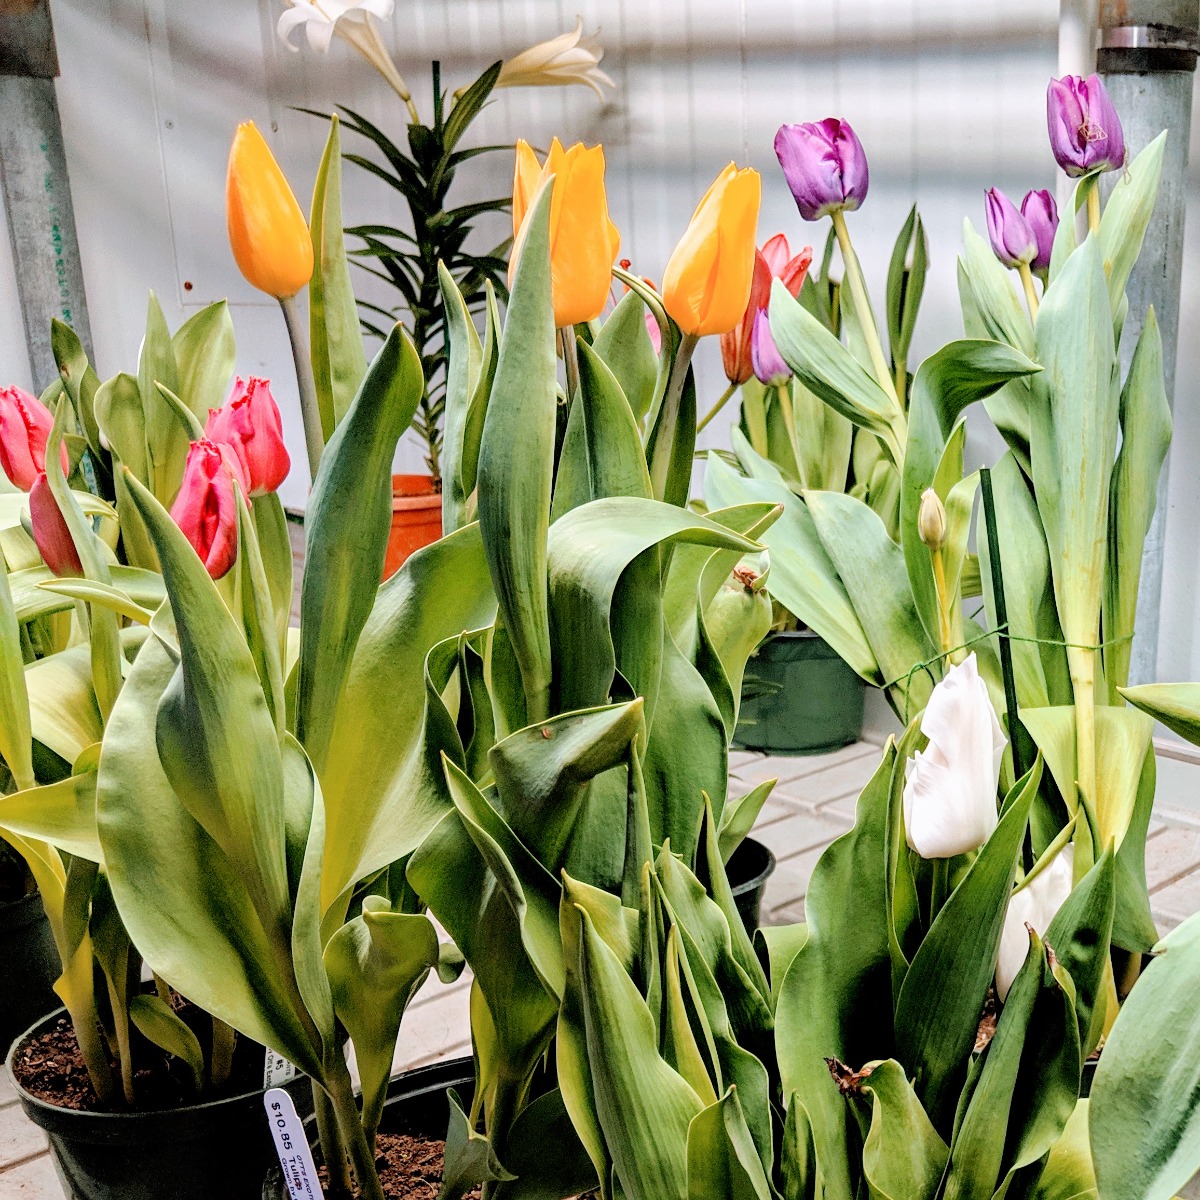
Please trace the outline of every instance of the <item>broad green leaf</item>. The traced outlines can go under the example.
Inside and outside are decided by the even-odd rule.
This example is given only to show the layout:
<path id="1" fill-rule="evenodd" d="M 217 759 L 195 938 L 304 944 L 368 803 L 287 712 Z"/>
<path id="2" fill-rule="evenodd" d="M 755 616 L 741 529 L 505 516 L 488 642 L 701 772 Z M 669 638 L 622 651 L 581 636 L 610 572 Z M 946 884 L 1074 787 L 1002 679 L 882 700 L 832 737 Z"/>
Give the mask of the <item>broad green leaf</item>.
<path id="1" fill-rule="evenodd" d="M 274 612 L 274 627 L 282 651 L 286 642 L 293 601 L 293 577 L 294 563 L 286 513 L 276 492 L 250 499 L 251 513 Z"/>
<path id="2" fill-rule="evenodd" d="M 25 789 L 0 798 L 0 830 L 25 838 L 43 841 L 68 854 L 97 863 L 103 862 L 96 826 L 96 772 L 90 770 L 47 785 Z"/>
<path id="3" fill-rule="evenodd" d="M 964 219 L 963 228 L 964 253 L 961 260 L 977 311 L 990 338 L 1006 344 L 1030 359 L 1034 358 L 1034 340 L 1029 317 L 1021 305 L 1011 272 L 998 261 L 989 244 L 976 232 L 969 219 Z"/>
<path id="4" fill-rule="evenodd" d="M 1062 1133 L 1051 1149 L 1040 1177 L 1032 1192 L 1032 1200 L 1096 1200 L 1097 1195 L 1095 1175 L 1088 1138 L 1088 1128 L 1090 1101 L 1084 1098 L 1078 1101 Z"/>
<path id="5" fill-rule="evenodd" d="M 858 1148 L 851 1142 L 845 1102 L 824 1061 L 832 1056 L 851 1064 L 868 1062 L 890 1052 L 893 1038 L 889 938 L 882 892 L 887 856 L 887 818 L 892 774 L 897 762 L 895 744 L 889 740 L 881 764 L 859 797 L 854 828 L 831 844 L 818 861 L 806 894 L 807 940 L 793 958 L 777 994 L 776 1044 L 783 1094 L 800 1096 L 809 1119 L 827 1200 L 853 1200 L 859 1181 Z M 877 903 L 846 905 L 845 897 L 856 893 L 864 880 L 876 880 L 881 890 Z"/>
<path id="6" fill-rule="evenodd" d="M 737 847 L 751 831 L 764 804 L 777 780 L 771 779 L 757 785 L 744 795 L 727 798 L 721 817 L 718 834 L 721 860 L 726 863 Z"/>
<path id="7" fill-rule="evenodd" d="M 210 410 L 221 407 L 228 394 L 235 364 L 236 344 L 232 320 L 227 301 L 221 300 L 205 307 L 188 319 L 172 337 L 171 344 L 178 371 L 176 392 L 203 426 Z M 160 380 L 165 386 L 171 386 L 167 380 Z"/>
<path id="8" fill-rule="evenodd" d="M 0 753 L 18 788 L 29 788 L 35 783 L 31 751 L 31 726 L 19 626 L 6 566 L 0 554 Z"/>
<path id="9" fill-rule="evenodd" d="M 480 374 L 469 402 L 464 432 L 460 468 L 462 492 L 469 497 L 475 490 L 477 483 L 479 457 L 487 409 L 497 369 L 501 331 L 501 322 L 496 295 L 492 284 L 489 279 L 485 284 L 485 305 L 486 321 Z M 474 519 L 476 504 L 471 504 L 471 519 Z M 444 527 L 443 533 L 449 533 L 450 529 Z"/>
<path id="10" fill-rule="evenodd" d="M 314 186 L 310 224 L 315 265 L 309 285 L 309 318 L 312 364 L 324 440 L 328 443 L 336 427 L 349 410 L 368 368 L 344 244 L 341 196 L 341 162 L 339 117 L 330 115 L 330 130 Z"/>
<path id="11" fill-rule="evenodd" d="M 824 1183 L 817 1160 L 810 1119 L 798 1093 L 793 1091 L 788 1099 L 781 1151 L 782 1194 L 785 1200 L 821 1200 L 825 1194 Z"/>
<path id="12" fill-rule="evenodd" d="M 597 1187 L 596 1174 L 565 1108 L 561 1091 L 556 1088 L 539 1096 L 524 1107 L 514 1124 L 505 1148 L 505 1162 L 515 1178 L 496 1189 L 497 1200 L 557 1200 L 561 1197 L 582 1194 Z"/>
<path id="13" fill-rule="evenodd" d="M 193 1090 L 199 1094 L 204 1084 L 205 1068 L 203 1052 L 195 1034 L 167 1003 L 156 995 L 136 994 L 128 999 L 128 1014 L 133 1023 L 146 1038 L 180 1061 L 188 1071 Z"/>
<path id="14" fill-rule="evenodd" d="M 137 380 L 144 416 L 145 444 L 151 491 L 165 507 L 172 503 L 179 486 L 188 449 L 188 432 L 176 413 L 159 392 L 159 384 L 178 396 L 179 390 L 178 370 L 169 330 L 157 297 L 151 292 L 148 303 L 145 334 L 140 348 Z"/>
<path id="15" fill-rule="evenodd" d="M 871 1066 L 862 1084 L 863 1090 L 871 1094 L 871 1123 L 863 1146 L 863 1172 L 871 1200 L 934 1200 L 948 1157 L 948 1149 L 930 1122 L 900 1064 L 891 1059 Z"/>
<path id="16" fill-rule="evenodd" d="M 381 1116 L 400 1024 L 407 1004 L 438 961 L 438 938 L 432 924 L 426 916 L 391 911 L 386 898 L 370 895 L 364 899 L 361 914 L 342 926 L 328 941 L 323 954 L 335 1012 L 351 1038 L 362 1083 L 362 1122 L 372 1142 Z"/>
<path id="17" fill-rule="evenodd" d="M 1157 954 L 1126 999 L 1105 1044 L 1092 1086 L 1089 1116 L 1091 1148 L 1101 1200 L 1169 1200 L 1200 1168 L 1200 1110 L 1194 1101 L 1200 1084 L 1200 1029 L 1194 1019 L 1195 998 L 1200 987 L 1200 916 L 1192 916 L 1158 944 Z"/>
<path id="18" fill-rule="evenodd" d="M 603 325 L 592 346 L 596 355 L 608 366 L 633 412 L 636 421 L 641 422 L 649 410 L 653 399 L 659 365 L 645 322 L 645 306 L 640 296 L 631 290 L 618 303 Z"/>
<path id="19" fill-rule="evenodd" d="M 1200 744 L 1200 684 L 1184 683 L 1148 684 L 1121 688 L 1120 693 L 1126 700 L 1161 723 L 1181 737 L 1194 744 Z"/>
<path id="20" fill-rule="evenodd" d="M 719 1100 L 711 1104 L 692 1119 L 687 1131 L 687 1200 L 711 1200 L 717 1196 L 731 1200 L 771 1200 L 773 1192 L 754 1147 L 736 1089 L 731 1086 Z"/>
<path id="21" fill-rule="evenodd" d="M 961 881 L 947 899 L 912 960 L 896 1002 L 897 1057 L 913 1075 L 915 1090 L 936 1128 L 948 1133 L 988 988 L 992 981 L 1003 920 L 1032 801 L 1041 780 L 1041 760 L 1011 790 L 1000 821 Z"/>
<path id="22" fill-rule="evenodd" d="M 90 364 L 78 335 L 69 325 L 57 318 L 52 318 L 50 338 L 51 349 L 63 386 L 73 405 L 94 465 L 107 476 L 108 456 L 101 444 L 94 408 L 95 395 L 100 383 L 98 376 Z"/>
<path id="23" fill-rule="evenodd" d="M 549 522 L 556 413 L 556 367 L 550 281 L 549 224 L 552 185 L 544 187 L 530 207 L 516 271 L 492 394 L 486 412 L 478 469 L 479 513 L 483 541 L 503 626 L 508 634 L 524 687 L 531 722 L 549 716 L 552 677 L 546 539 Z"/>
<path id="24" fill-rule="evenodd" d="M 1112 309 L 1116 313 L 1130 274 L 1141 250 L 1142 244 L 1156 201 L 1168 131 L 1163 131 L 1126 165 L 1106 202 L 1099 226 L 1098 237 L 1104 257 L 1104 266 Z"/>
<path id="25" fill-rule="evenodd" d="M 445 1144 L 445 1164 L 439 1200 L 458 1200 L 479 1183 L 511 1180 L 515 1178 L 501 1164 L 489 1140 L 474 1130 L 455 1091 L 450 1089 L 447 1094 L 450 1110 L 450 1115 Z"/>
<path id="26" fill-rule="evenodd" d="M 91 580 L 58 580 L 40 560 L 37 566 L 12 572 L 9 577 L 16 616 L 19 624 L 73 608 L 70 592 L 60 589 L 73 587 L 86 588 L 98 597 L 109 590 L 107 586 Z M 114 563 L 108 566 L 113 589 L 125 595 L 136 609 L 155 611 L 161 604 L 165 594 L 160 573 Z"/>
<path id="27" fill-rule="evenodd" d="M 794 299 L 779 280 L 773 284 L 770 307 L 771 329 L 781 355 L 806 387 L 856 425 L 878 435 L 886 443 L 895 463 L 903 462 L 903 416 L 894 400 L 856 360 L 848 349 Z"/>
<path id="28" fill-rule="evenodd" d="M 396 326 L 371 364 L 352 405 L 325 447 L 307 510 L 305 571 L 301 601 L 301 645 L 294 729 L 322 779 L 329 755 L 335 714 L 360 634 L 372 611 L 382 573 L 390 524 L 391 463 L 397 441 L 410 423 L 423 390 L 419 356 L 404 331 Z"/>
<path id="29" fill-rule="evenodd" d="M 448 353 L 446 373 L 443 443 L 442 523 L 444 532 L 450 532 L 468 523 L 471 492 L 463 478 L 462 464 L 466 451 L 471 404 L 481 377 L 483 365 L 483 350 L 466 304 L 458 287 L 444 263 L 438 262 L 438 276 L 445 316 Z"/>
<path id="30" fill-rule="evenodd" d="M 651 497 L 652 489 L 634 413 L 617 377 L 599 354 L 581 340 L 578 345 L 580 376 L 580 391 L 576 401 L 582 405 L 591 499 L 599 499 L 612 496 L 630 496 Z"/>
<path id="31" fill-rule="evenodd" d="M 678 367 L 677 363 L 671 367 L 671 383 L 660 408 L 649 415 L 650 431 L 647 441 L 646 458 L 655 497 L 672 505 L 685 506 L 689 497 L 695 449 L 697 418 L 697 400 L 694 370 L 689 363 L 681 384 L 674 383 Z M 661 358 L 664 364 L 672 360 L 665 347 Z"/>
<path id="32" fill-rule="evenodd" d="M 39 585 L 47 590 L 72 600 L 77 600 L 109 608 L 119 616 L 141 624 L 148 624 L 153 615 L 153 610 L 146 608 L 132 600 L 127 594 L 115 586 L 84 579 L 56 579 Z"/>

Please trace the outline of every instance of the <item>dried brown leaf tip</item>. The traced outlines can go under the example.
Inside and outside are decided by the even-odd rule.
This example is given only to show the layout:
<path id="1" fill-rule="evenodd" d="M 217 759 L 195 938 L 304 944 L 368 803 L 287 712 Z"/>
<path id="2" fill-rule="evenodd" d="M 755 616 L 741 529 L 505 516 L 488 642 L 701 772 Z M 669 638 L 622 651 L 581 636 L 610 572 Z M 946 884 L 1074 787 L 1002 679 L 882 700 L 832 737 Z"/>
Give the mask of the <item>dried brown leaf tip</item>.
<path id="1" fill-rule="evenodd" d="M 733 569 L 733 576 L 748 592 L 752 592 L 760 576 L 750 568 L 743 566 L 739 566 Z"/>
<path id="2" fill-rule="evenodd" d="M 996 993 L 994 988 L 989 988 L 979 1024 L 977 1030 L 974 1046 L 974 1053 L 980 1053 L 988 1046 L 996 1031 L 998 1015 L 998 1005 Z"/>
<path id="3" fill-rule="evenodd" d="M 862 1082 L 872 1074 L 872 1068 L 866 1067 L 859 1071 L 854 1070 L 834 1057 L 826 1057 L 824 1060 L 836 1085 L 843 1096 L 861 1095 Z"/>

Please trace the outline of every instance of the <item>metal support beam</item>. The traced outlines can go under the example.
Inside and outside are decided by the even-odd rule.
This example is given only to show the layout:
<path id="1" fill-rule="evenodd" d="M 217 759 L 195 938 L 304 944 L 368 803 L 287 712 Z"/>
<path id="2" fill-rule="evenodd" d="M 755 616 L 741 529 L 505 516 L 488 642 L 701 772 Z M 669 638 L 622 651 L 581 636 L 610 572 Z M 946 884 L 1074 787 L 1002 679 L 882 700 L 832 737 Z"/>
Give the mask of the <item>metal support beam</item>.
<path id="1" fill-rule="evenodd" d="M 91 343 L 78 243 L 54 82 L 58 66 L 47 0 L 0 0 L 0 174 L 34 388 L 41 391 L 58 376 L 50 346 L 50 321 L 54 316 L 71 323 L 90 355 Z"/>
<path id="2" fill-rule="evenodd" d="M 1200 26 L 1200 0 L 1101 0 L 1098 66 L 1122 121 L 1128 153 L 1131 157 L 1165 129 L 1169 131 L 1158 198 L 1139 258 L 1127 285 L 1129 309 L 1121 344 L 1122 369 L 1127 370 L 1149 306 L 1153 306 L 1162 332 L 1167 396 L 1173 407 L 1193 85 Z M 1144 550 L 1131 667 L 1132 683 L 1152 682 L 1160 676 L 1157 670 L 1168 476 L 1165 468 L 1159 486 L 1158 502 Z"/>

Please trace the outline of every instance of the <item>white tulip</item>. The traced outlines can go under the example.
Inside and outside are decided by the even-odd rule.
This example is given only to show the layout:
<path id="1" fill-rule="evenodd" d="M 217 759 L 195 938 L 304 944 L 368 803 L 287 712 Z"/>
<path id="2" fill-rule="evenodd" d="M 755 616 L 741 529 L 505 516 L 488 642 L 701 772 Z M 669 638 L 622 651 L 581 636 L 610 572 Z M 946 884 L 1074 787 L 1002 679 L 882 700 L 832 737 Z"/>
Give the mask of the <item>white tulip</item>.
<path id="1" fill-rule="evenodd" d="M 334 35 L 342 38 L 374 66 L 406 103 L 410 101 L 410 93 L 382 42 L 375 20 L 391 20 L 395 0 L 285 0 L 287 7 L 278 20 L 277 33 L 281 41 L 294 52 L 299 48 L 292 39 L 293 32 L 303 28 L 309 47 L 320 53 L 328 53 Z"/>
<path id="2" fill-rule="evenodd" d="M 1029 945 L 1027 925 L 1042 937 L 1073 889 L 1073 846 L 1068 845 L 1026 885 L 1014 892 L 1010 899 L 1002 931 L 996 973 L 996 993 L 1002 1001 L 1006 998 L 1012 983 L 1025 961 Z"/>
<path id="3" fill-rule="evenodd" d="M 587 85 L 601 97 L 601 85 L 614 87 L 613 80 L 598 67 L 604 53 L 595 34 L 584 36 L 582 30 L 582 18 L 578 18 L 575 29 L 529 48 L 503 63 L 496 87 Z"/>
<path id="4" fill-rule="evenodd" d="M 921 730 L 930 742 L 925 752 L 917 751 L 907 763 L 903 810 L 908 845 L 925 859 L 943 859 L 974 850 L 985 842 L 997 824 L 997 788 L 1001 761 L 1006 742 L 983 680 L 979 676 L 974 653 L 951 668 L 935 687 L 921 720 Z"/>

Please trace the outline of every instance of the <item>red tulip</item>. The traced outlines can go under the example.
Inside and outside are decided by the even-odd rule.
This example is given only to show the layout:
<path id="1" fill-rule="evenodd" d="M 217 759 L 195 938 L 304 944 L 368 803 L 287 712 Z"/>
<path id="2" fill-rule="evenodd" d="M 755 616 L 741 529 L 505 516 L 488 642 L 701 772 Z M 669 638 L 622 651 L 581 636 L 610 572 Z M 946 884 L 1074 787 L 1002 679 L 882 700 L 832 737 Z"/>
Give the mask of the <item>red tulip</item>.
<path id="1" fill-rule="evenodd" d="M 229 446 L 239 460 L 249 496 L 261 496 L 277 490 L 290 471 L 290 458 L 283 440 L 280 414 L 267 380 L 251 377 L 247 382 L 238 377 L 230 398 L 222 408 L 210 410 L 205 432 L 208 440 Z"/>
<path id="2" fill-rule="evenodd" d="M 53 424 L 53 415 L 39 399 L 15 386 L 0 388 L 0 465 L 11 482 L 22 491 L 29 492 L 45 467 L 46 444 Z M 65 445 L 60 445 L 60 454 L 64 475 L 69 471 L 69 462 Z"/>
<path id="3" fill-rule="evenodd" d="M 39 471 L 30 489 L 29 502 L 33 537 L 43 560 L 55 576 L 83 577 L 83 571 L 78 552 L 65 520 L 51 491 L 45 471 Z"/>
<path id="4" fill-rule="evenodd" d="M 171 515 L 203 562 L 210 576 L 215 580 L 226 574 L 233 564 L 237 554 L 237 509 L 234 488 L 234 479 L 243 484 L 242 469 L 233 450 L 205 438 L 190 444 L 180 489 L 171 509 Z"/>
<path id="5" fill-rule="evenodd" d="M 806 247 L 793 258 L 785 234 L 774 235 L 760 250 L 756 250 L 750 297 L 744 315 L 735 329 L 721 336 L 722 359 L 727 378 L 732 384 L 741 385 L 754 375 L 751 351 L 753 327 L 757 313 L 768 306 L 773 278 L 780 278 L 793 296 L 798 296 L 813 257 L 811 247 Z"/>

